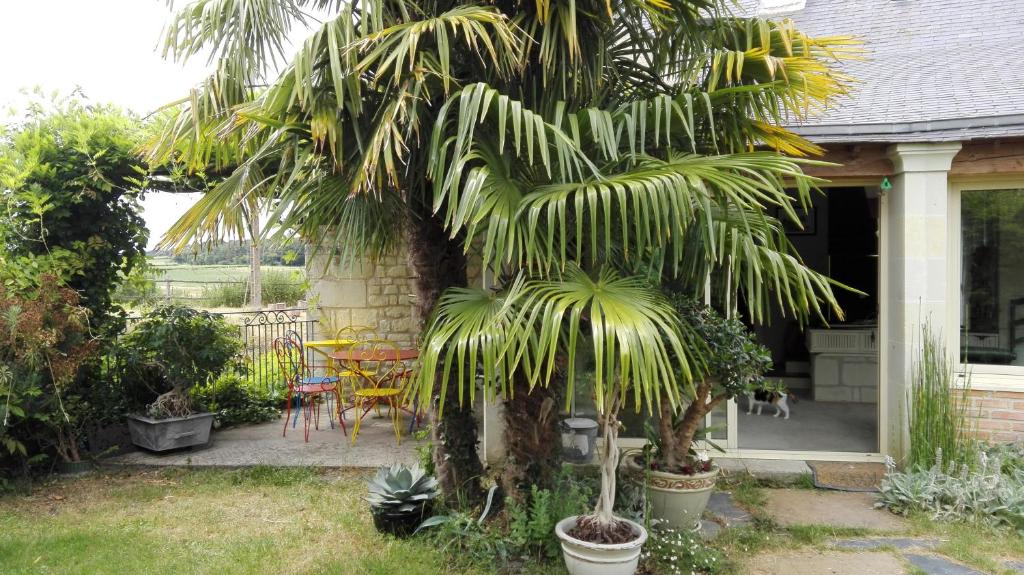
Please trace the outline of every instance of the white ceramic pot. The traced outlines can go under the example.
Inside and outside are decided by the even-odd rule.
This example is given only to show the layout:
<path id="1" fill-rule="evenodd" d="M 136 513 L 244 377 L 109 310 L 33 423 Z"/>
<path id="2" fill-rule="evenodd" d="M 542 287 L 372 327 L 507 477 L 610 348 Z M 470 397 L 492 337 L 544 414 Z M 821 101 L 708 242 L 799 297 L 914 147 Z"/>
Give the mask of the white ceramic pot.
<path id="1" fill-rule="evenodd" d="M 634 575 L 637 569 L 642 547 L 648 535 L 643 526 L 625 519 L 616 518 L 629 524 L 637 535 L 635 540 L 620 544 L 602 544 L 586 542 L 570 536 L 566 533 L 575 527 L 578 515 L 562 519 L 556 526 L 555 531 L 560 540 L 566 566 L 570 575 Z"/>
<path id="2" fill-rule="evenodd" d="M 710 471 L 691 475 L 684 475 L 652 470 L 645 471 L 638 459 L 638 454 L 629 454 L 624 457 L 624 462 L 633 480 L 642 485 L 646 486 L 652 517 L 671 527 L 678 529 L 695 530 L 700 528 L 701 517 L 711 497 L 720 469 L 713 465 Z"/>

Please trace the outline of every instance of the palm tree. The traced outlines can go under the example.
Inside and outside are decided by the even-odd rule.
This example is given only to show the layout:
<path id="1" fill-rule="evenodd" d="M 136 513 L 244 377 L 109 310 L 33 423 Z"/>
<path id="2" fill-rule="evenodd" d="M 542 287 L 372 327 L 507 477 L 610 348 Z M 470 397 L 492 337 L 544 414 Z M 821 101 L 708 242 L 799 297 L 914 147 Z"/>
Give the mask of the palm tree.
<path id="1" fill-rule="evenodd" d="M 406 241 L 418 279 L 420 317 L 432 317 L 425 337 L 421 399 L 440 402 L 437 459 L 442 486 L 472 499 L 479 494 L 476 432 L 470 409 L 478 368 L 488 397 L 503 392 L 510 402 L 535 401 L 554 390 L 548 383 L 563 375 L 571 391 L 579 330 L 586 330 L 597 361 L 597 397 L 606 417 L 606 440 L 615 440 L 615 411 L 629 396 L 635 405 L 677 400 L 669 356 L 688 357 L 678 320 L 653 287 L 663 275 L 696 287 L 710 281 L 758 320 L 773 300 L 804 317 L 833 302 L 829 280 L 805 268 L 767 208 L 779 208 L 793 221 L 816 183 L 800 169 L 819 148 L 778 126 L 815 112 L 846 90 L 847 79 L 831 65 L 853 49 L 849 38 L 809 38 L 785 23 L 731 17 L 721 0 L 445 1 L 441 0 L 197 0 L 177 13 L 165 33 L 165 53 L 180 60 L 208 52 L 216 65 L 213 75 L 167 113 L 165 128 L 150 144 L 150 158 L 217 181 L 164 241 L 174 247 L 243 233 L 241 209 L 271 210 L 266 235 L 294 233 L 344 259 L 389 253 Z M 478 255 L 499 283 L 494 290 L 466 289 L 466 254 Z M 285 41 L 298 26 L 306 26 L 310 34 L 289 61 Z M 508 410 L 522 418 L 538 413 L 530 408 Z"/>

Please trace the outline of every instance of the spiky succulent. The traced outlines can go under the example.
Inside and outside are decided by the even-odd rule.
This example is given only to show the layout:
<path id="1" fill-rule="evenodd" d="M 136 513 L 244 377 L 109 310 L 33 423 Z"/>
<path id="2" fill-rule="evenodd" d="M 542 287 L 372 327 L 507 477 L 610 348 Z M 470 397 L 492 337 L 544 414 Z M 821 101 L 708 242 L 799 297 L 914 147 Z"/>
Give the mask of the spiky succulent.
<path id="1" fill-rule="evenodd" d="M 418 464 L 410 468 L 400 464 L 395 464 L 390 467 L 382 467 L 373 478 L 368 481 L 369 494 L 366 498 L 375 512 L 391 514 L 415 511 L 439 494 L 437 480 L 422 470 Z"/>

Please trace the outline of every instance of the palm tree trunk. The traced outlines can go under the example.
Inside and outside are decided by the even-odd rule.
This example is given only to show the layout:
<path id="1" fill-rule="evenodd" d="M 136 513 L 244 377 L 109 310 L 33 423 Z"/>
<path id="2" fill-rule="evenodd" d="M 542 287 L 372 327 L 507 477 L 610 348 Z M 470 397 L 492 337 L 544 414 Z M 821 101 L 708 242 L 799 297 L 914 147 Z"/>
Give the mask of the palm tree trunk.
<path id="1" fill-rule="evenodd" d="M 504 417 L 505 423 L 504 438 L 508 455 L 502 475 L 502 486 L 507 496 L 522 502 L 526 501 L 533 484 L 540 489 L 552 488 L 561 465 L 561 439 L 558 427 L 558 417 L 563 387 L 561 381 L 556 381 L 547 386 L 537 386 L 531 391 L 525 377 L 519 376 L 512 382 L 513 392 L 504 405 Z"/>
<path id="2" fill-rule="evenodd" d="M 599 525 L 607 527 L 614 523 L 614 508 L 616 489 L 617 471 L 619 460 L 619 451 L 617 443 L 618 432 L 617 407 L 613 407 L 605 416 L 604 421 L 600 467 L 601 478 L 600 491 L 594 513 Z"/>
<path id="3" fill-rule="evenodd" d="M 457 381 L 449 381 L 442 416 L 437 417 L 439 404 L 437 392 L 432 407 L 434 453 L 433 458 L 439 483 L 451 502 L 471 506 L 482 499 L 481 478 L 484 470 L 477 451 L 478 438 L 477 425 L 472 406 L 468 402 L 460 404 Z M 428 205 L 412 205 L 414 212 L 410 229 L 409 255 L 411 264 L 416 274 L 417 298 L 416 303 L 421 321 L 425 325 L 442 293 L 450 287 L 463 287 L 467 285 L 466 262 L 459 238 L 451 239 L 441 223 L 431 212 Z M 438 372 L 434 389 L 439 390 L 442 383 Z"/>

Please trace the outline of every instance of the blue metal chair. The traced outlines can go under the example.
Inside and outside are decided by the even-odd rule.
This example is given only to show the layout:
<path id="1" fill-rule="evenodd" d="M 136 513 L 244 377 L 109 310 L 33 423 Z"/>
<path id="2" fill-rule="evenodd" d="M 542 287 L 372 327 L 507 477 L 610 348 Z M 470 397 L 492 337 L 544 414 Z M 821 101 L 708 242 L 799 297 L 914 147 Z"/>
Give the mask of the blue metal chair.
<path id="1" fill-rule="evenodd" d="M 283 435 L 286 436 L 288 421 L 291 417 L 292 404 L 295 403 L 296 410 L 292 426 L 296 427 L 300 409 L 303 410 L 305 439 L 308 443 L 311 421 L 315 428 L 319 429 L 320 396 L 324 398 L 327 405 L 331 428 L 334 429 L 334 412 L 338 410 L 340 426 L 347 437 L 347 430 L 344 420 L 340 417 L 341 399 L 339 387 L 340 378 L 335 375 L 314 376 L 306 358 L 306 353 L 301 336 L 294 331 L 290 331 L 273 341 L 273 348 L 288 389 L 286 398 L 287 406 Z M 337 404 L 332 408 L 332 400 Z"/>

